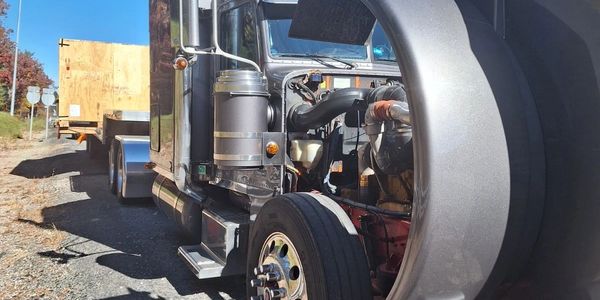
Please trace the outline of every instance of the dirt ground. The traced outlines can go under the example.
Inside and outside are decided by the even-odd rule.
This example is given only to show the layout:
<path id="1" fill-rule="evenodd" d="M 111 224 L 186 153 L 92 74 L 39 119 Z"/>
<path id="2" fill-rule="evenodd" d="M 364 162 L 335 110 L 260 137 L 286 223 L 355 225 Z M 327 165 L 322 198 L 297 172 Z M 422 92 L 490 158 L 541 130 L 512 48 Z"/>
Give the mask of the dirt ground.
<path id="1" fill-rule="evenodd" d="M 77 145 L 74 141 L 52 138 L 44 142 L 19 140 L 15 142 L 0 141 L 0 299 L 244 299 L 243 279 L 239 277 L 199 281 L 176 255 L 178 246 L 189 244 L 174 225 L 148 199 L 126 206 L 119 204 L 114 196 L 107 189 L 105 168 L 103 162 L 91 161 L 85 152 L 85 145 Z"/>

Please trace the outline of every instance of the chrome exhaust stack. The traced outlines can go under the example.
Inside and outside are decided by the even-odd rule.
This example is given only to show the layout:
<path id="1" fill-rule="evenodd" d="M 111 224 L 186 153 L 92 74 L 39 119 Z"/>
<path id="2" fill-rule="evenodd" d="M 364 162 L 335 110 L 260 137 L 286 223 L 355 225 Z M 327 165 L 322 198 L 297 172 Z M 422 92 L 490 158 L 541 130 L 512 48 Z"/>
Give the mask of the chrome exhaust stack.
<path id="1" fill-rule="evenodd" d="M 163 176 L 158 175 L 153 184 L 152 191 L 153 199 L 157 207 L 171 219 L 175 221 L 179 227 L 183 229 L 185 233 L 195 240 L 200 241 L 202 230 L 202 213 L 203 207 L 202 202 L 206 199 L 193 199 L 186 194 L 180 191 L 174 182 Z"/>

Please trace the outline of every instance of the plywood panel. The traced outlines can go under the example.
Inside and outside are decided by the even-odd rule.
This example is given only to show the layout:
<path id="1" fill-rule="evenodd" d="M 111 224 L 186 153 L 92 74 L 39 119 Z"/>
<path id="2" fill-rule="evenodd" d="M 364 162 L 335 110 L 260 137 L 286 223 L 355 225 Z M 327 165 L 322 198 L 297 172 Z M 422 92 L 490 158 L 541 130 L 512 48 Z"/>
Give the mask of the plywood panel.
<path id="1" fill-rule="evenodd" d="M 123 110 L 136 110 L 149 111 L 149 51 L 148 47 L 115 44 L 113 47 L 113 56 L 114 70 L 113 81 L 114 79 L 112 108 Z"/>
<path id="2" fill-rule="evenodd" d="M 75 40 L 63 40 L 59 50 L 59 86 L 60 92 L 59 115 L 69 121 L 79 121 L 102 122 L 104 111 L 111 110 L 128 110 L 149 111 L 149 60 L 148 47 Z"/>

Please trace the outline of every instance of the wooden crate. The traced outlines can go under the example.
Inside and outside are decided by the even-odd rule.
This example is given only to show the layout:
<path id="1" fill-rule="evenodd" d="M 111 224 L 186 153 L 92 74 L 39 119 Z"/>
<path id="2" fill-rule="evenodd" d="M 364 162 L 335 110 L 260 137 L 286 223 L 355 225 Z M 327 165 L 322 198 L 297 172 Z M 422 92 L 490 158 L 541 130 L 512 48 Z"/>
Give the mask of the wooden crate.
<path id="1" fill-rule="evenodd" d="M 149 111 L 149 48 L 144 46 L 62 39 L 59 48 L 59 115 L 63 120 L 74 121 L 97 122 L 101 124 L 104 112 L 110 110 L 141 111 Z"/>

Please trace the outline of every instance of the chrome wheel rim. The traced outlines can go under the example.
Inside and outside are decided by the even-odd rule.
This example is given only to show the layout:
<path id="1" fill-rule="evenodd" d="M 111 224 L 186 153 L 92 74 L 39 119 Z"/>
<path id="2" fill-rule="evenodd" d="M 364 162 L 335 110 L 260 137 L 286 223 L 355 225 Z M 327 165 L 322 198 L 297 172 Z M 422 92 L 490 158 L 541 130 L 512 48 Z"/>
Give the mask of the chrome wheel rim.
<path id="1" fill-rule="evenodd" d="M 299 254 L 291 240 L 284 234 L 280 232 L 275 232 L 270 235 L 263 244 L 259 257 L 258 265 L 254 270 L 254 274 L 258 277 L 251 281 L 251 286 L 257 288 L 257 296 L 252 299 L 262 299 L 266 300 L 275 299 L 308 300 L 306 281 L 304 271 Z"/>
<path id="2" fill-rule="evenodd" d="M 122 158 L 120 157 L 118 157 L 119 161 L 117 163 L 118 167 L 117 174 L 117 193 L 122 193 L 123 181 L 123 167 Z"/>
<path id="3" fill-rule="evenodd" d="M 109 154 L 109 171 L 108 169 L 109 175 L 109 184 L 111 187 L 112 190 L 114 188 L 113 185 L 115 182 L 115 166 L 114 159 L 112 151 L 110 151 Z"/>

